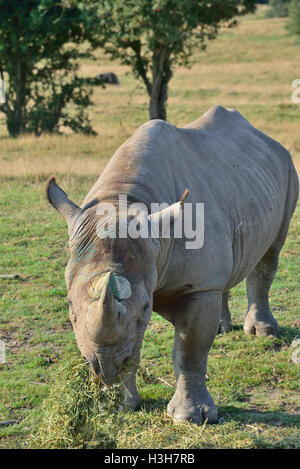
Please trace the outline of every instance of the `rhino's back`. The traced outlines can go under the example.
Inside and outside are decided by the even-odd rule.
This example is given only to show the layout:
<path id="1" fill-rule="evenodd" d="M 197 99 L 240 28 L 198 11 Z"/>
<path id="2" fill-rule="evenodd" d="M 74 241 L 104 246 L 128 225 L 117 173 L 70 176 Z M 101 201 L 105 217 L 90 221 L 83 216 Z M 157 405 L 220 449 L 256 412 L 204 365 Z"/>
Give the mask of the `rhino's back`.
<path id="1" fill-rule="evenodd" d="M 152 120 L 141 126 L 116 152 L 85 200 L 85 204 L 96 194 L 101 198 L 107 198 L 109 194 L 126 193 L 146 202 L 175 202 L 187 186 L 190 190 L 190 200 L 199 201 L 199 197 L 202 193 L 201 187 L 205 189 L 209 180 L 209 187 L 214 180 L 214 191 L 218 192 L 219 182 L 226 183 L 226 187 L 238 184 L 252 175 L 258 185 L 257 176 L 258 171 L 266 184 L 268 178 L 282 180 L 283 185 L 291 162 L 289 154 L 280 144 L 256 129 L 236 111 L 217 106 L 211 109 L 197 120 L 183 128 L 177 128 L 164 121 Z M 195 182 L 197 188 L 194 193 L 191 186 Z"/>
<path id="2" fill-rule="evenodd" d="M 170 204 L 178 201 L 185 188 L 189 188 L 189 196 L 186 202 L 203 202 L 205 209 L 205 239 L 204 246 L 196 252 L 192 251 L 183 253 L 184 263 L 191 266 L 189 275 L 193 277 L 201 264 L 210 262 L 203 283 L 205 288 L 213 275 L 218 284 L 216 272 L 223 268 L 224 272 L 230 270 L 235 278 L 246 275 L 248 270 L 260 259 L 278 232 L 285 216 L 290 217 L 291 213 L 285 213 L 285 209 L 288 190 L 297 192 L 295 171 L 289 153 L 280 144 L 256 129 L 236 111 L 228 110 L 218 106 L 211 109 L 204 115 L 184 128 L 177 128 L 166 122 L 158 120 L 151 121 L 141 126 L 117 151 L 85 200 L 85 204 L 95 197 L 100 200 L 118 197 L 119 193 L 127 194 L 130 200 L 144 202 L 149 206 L 153 202 L 166 202 Z M 181 259 L 178 253 L 169 260 L 168 272 L 172 284 L 176 283 L 173 273 L 178 267 L 176 259 Z M 174 249 L 183 252 L 183 240 L 176 240 Z M 293 181 L 291 185 L 291 172 Z"/>

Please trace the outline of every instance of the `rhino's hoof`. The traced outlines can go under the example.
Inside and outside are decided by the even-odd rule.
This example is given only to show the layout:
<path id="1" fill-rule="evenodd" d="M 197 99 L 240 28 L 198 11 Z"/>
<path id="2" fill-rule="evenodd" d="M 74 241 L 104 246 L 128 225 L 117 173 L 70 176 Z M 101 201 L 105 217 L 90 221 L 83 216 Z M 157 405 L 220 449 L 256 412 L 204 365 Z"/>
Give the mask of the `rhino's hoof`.
<path id="1" fill-rule="evenodd" d="M 126 408 L 132 411 L 137 411 L 141 403 L 141 399 L 139 398 L 128 398 L 126 397 L 124 401 L 124 404 Z"/>
<path id="2" fill-rule="evenodd" d="M 233 330 L 231 321 L 220 321 L 218 332 L 220 334 L 224 334 L 228 333 Z"/>
<path id="3" fill-rule="evenodd" d="M 274 324 L 270 324 L 262 322 L 256 322 L 258 323 L 250 324 L 245 324 L 244 327 L 244 333 L 247 335 L 255 335 L 258 337 L 268 337 L 270 336 L 275 338 L 279 336 L 279 330 L 278 326 Z"/>
<path id="4" fill-rule="evenodd" d="M 218 412 L 216 407 L 209 407 L 205 405 L 203 406 L 188 410 L 186 409 L 174 409 L 168 406 L 168 415 L 173 418 L 173 422 L 176 424 L 183 423 L 193 423 L 197 425 L 201 425 L 206 422 L 210 424 L 215 424 L 218 420 Z"/>

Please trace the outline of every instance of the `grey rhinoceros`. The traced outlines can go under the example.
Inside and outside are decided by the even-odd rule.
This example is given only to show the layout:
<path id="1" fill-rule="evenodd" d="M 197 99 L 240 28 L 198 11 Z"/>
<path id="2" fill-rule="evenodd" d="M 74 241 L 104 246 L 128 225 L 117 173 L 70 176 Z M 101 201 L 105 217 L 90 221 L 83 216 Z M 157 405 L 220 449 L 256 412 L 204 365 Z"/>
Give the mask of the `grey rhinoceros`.
<path id="1" fill-rule="evenodd" d="M 206 419 L 210 423 L 217 422 L 217 409 L 206 387 L 206 373 L 208 353 L 218 330 L 225 333 L 231 329 L 231 320 L 228 305 L 228 290 L 246 278 L 248 306 L 243 332 L 260 336 L 278 336 L 278 327 L 269 307 L 268 293 L 277 269 L 279 253 L 286 238 L 290 221 L 298 199 L 298 179 L 289 152 L 281 145 L 255 128 L 236 111 L 217 106 L 184 128 L 178 128 L 164 121 L 152 120 L 141 126 L 116 152 L 80 207 L 72 202 L 52 178 L 48 181 L 47 192 L 48 201 L 67 218 L 71 256 L 66 269 L 66 281 L 69 293 L 70 315 L 79 348 L 94 372 L 108 385 L 113 384 L 121 375 L 127 392 L 126 403 L 135 409 L 140 401 L 135 379 L 143 337 L 153 309 L 174 325 L 175 336 L 172 356 L 177 384 L 175 393 L 168 406 L 168 413 L 176 421 L 190 421 L 200 424 Z M 108 219 L 97 210 L 102 203 L 110 203 L 116 208 L 117 224 L 120 220 L 119 195 L 126 196 L 128 204 L 141 203 L 149 209 L 152 203 L 165 203 L 170 206 L 148 216 L 148 222 L 164 218 L 164 214 L 171 210 L 173 224 L 188 202 L 194 206 L 198 203 L 204 204 L 204 243 L 196 249 L 187 248 L 185 238 L 172 236 L 140 237 L 101 236 L 101 230 L 107 230 Z M 190 193 L 185 201 L 181 196 L 186 187 Z"/>

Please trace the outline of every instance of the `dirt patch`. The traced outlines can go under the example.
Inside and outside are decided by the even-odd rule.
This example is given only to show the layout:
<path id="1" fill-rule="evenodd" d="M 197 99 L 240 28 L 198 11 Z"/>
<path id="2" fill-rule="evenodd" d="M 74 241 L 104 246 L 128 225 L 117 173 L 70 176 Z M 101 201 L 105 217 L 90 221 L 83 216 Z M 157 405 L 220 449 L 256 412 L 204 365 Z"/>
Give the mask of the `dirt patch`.
<path id="1" fill-rule="evenodd" d="M 270 403 L 276 412 L 282 411 L 294 416 L 300 415 L 300 393 L 292 393 L 288 390 L 265 388 L 266 389 L 254 390 L 250 391 L 248 395 L 248 401 L 253 407 L 253 411 L 262 411 L 266 409 L 270 409 Z"/>

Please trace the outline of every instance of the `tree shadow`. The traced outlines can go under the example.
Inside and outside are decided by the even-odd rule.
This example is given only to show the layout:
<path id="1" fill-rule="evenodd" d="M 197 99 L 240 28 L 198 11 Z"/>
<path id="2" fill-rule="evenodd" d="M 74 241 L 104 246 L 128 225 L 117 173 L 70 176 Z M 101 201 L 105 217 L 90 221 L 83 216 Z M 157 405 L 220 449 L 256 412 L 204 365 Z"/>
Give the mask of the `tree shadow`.
<path id="1" fill-rule="evenodd" d="M 295 327 L 285 326 L 280 326 L 279 336 L 279 340 L 280 338 L 284 338 L 287 342 L 291 344 L 294 339 L 299 338 L 300 338 L 300 329 Z"/>
<path id="2" fill-rule="evenodd" d="M 234 420 L 246 424 L 261 423 L 276 427 L 283 426 L 291 426 L 296 428 L 300 428 L 300 415 L 290 413 L 274 411 L 260 411 L 255 408 L 246 409 L 230 406 L 219 406 L 219 419 L 220 423 L 227 420 Z"/>
<path id="3" fill-rule="evenodd" d="M 300 338 L 300 329 L 295 327 L 285 326 L 281 326 L 279 323 L 279 335 L 278 340 L 283 339 L 287 342 L 291 344 L 294 339 L 299 338 Z M 229 336 L 231 332 L 243 332 L 243 324 L 233 324 L 232 327 L 232 331 L 228 332 L 229 333 L 223 334 L 219 333 L 216 337 Z M 259 336 L 256 340 L 260 340 Z M 255 335 L 251 336 L 255 338 Z"/>
<path id="4" fill-rule="evenodd" d="M 166 410 L 168 404 L 170 399 L 160 398 L 155 399 L 151 399 L 147 398 L 149 399 L 142 399 L 138 409 L 148 413 L 159 410 Z"/>
<path id="5" fill-rule="evenodd" d="M 233 324 L 232 326 L 232 330 L 235 331 L 243 331 L 243 324 Z"/>
<path id="6" fill-rule="evenodd" d="M 267 425 L 277 427 L 291 427 L 300 428 L 300 415 L 291 413 L 274 411 L 260 411 L 255 408 L 245 409 L 229 405 L 227 406 L 218 406 L 218 411 L 219 415 L 218 424 L 222 424 L 224 422 L 233 420 L 245 424 L 257 424 L 261 423 Z M 137 410 L 149 413 L 159 410 L 165 412 L 169 401 L 169 399 L 161 398 L 156 399 L 142 399 L 140 406 Z"/>

